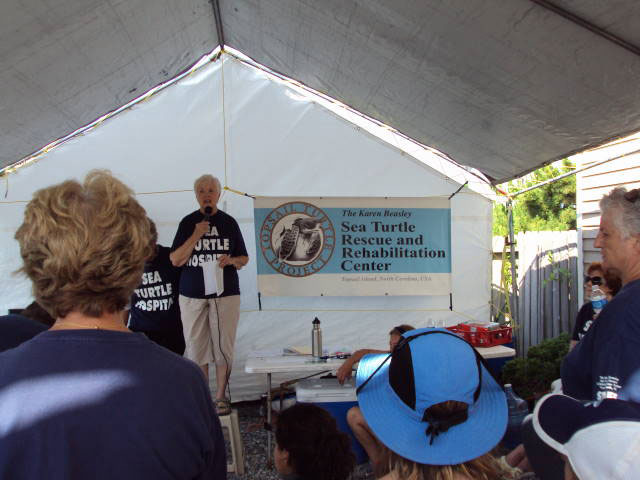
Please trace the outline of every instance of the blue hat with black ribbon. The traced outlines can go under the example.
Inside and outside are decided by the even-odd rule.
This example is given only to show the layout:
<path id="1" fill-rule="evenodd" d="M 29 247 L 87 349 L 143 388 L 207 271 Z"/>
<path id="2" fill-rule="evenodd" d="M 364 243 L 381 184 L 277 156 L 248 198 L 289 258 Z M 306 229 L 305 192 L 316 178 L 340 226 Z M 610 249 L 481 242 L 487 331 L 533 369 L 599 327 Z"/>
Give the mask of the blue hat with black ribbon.
<path id="1" fill-rule="evenodd" d="M 432 465 L 453 465 L 469 461 L 488 452 L 499 443 L 505 433 L 508 417 L 506 397 L 501 387 L 494 379 L 485 366 L 481 356 L 468 342 L 444 329 L 425 328 L 406 332 L 391 354 L 368 354 L 360 361 L 356 377 L 359 406 L 370 428 L 380 441 L 397 454 L 418 463 Z M 448 413 L 429 408 L 447 401 L 461 402 L 467 407 Z"/>

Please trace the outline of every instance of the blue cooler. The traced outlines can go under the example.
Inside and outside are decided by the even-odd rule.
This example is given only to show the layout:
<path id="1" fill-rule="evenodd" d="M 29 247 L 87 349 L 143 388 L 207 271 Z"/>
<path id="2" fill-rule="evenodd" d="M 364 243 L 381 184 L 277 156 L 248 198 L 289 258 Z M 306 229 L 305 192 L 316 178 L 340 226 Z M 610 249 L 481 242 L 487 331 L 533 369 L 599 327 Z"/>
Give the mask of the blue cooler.
<path id="1" fill-rule="evenodd" d="M 366 462 L 368 458 L 366 453 L 358 441 L 354 436 L 347 422 L 346 415 L 348 410 L 352 407 L 357 405 L 356 390 L 353 379 L 345 381 L 344 385 L 340 385 L 337 378 L 313 378 L 298 382 L 296 385 L 296 400 L 300 403 L 310 403 L 322 408 L 329 412 L 335 419 L 340 430 L 348 434 L 351 440 L 352 447 L 358 464 Z"/>

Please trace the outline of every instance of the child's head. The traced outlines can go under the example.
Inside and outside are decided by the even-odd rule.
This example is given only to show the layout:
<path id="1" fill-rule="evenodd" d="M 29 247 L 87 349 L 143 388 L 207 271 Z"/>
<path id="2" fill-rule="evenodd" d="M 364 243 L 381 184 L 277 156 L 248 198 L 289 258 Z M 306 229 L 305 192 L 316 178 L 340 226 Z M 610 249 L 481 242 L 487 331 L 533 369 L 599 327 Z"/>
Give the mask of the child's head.
<path id="1" fill-rule="evenodd" d="M 355 466 L 355 457 L 351 449 L 349 438 L 346 434 L 338 430 L 335 419 L 325 410 L 311 404 L 298 403 L 283 411 L 278 418 L 275 434 L 276 442 L 274 450 L 275 465 L 280 474 L 296 474 L 303 478 L 311 480 L 346 480 Z"/>

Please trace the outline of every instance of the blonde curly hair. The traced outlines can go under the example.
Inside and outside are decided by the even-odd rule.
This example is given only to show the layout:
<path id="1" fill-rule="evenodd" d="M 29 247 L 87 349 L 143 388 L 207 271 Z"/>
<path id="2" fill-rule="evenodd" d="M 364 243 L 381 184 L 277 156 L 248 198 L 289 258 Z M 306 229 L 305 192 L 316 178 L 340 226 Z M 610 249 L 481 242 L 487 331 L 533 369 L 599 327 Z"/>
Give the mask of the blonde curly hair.
<path id="1" fill-rule="evenodd" d="M 506 469 L 490 452 L 462 464 L 448 465 L 433 465 L 421 464 L 405 458 L 397 454 L 385 446 L 383 451 L 389 471 L 393 472 L 397 478 L 409 480 L 454 480 L 462 478 L 482 480 L 504 480 L 512 478 L 511 472 Z M 437 415 L 447 415 L 468 409 L 468 405 L 464 402 L 454 401 L 447 401 L 428 407 L 430 412 Z"/>
<path id="2" fill-rule="evenodd" d="M 127 304 L 134 289 L 140 282 L 145 260 L 153 251 L 150 222 L 143 207 L 136 201 L 131 190 L 105 170 L 94 170 L 87 175 L 83 184 L 72 180 L 37 191 L 25 210 L 24 221 L 15 234 L 24 264 L 20 270 L 31 279 L 33 292 L 37 302 L 55 318 L 61 318 L 75 311 L 91 317 L 97 317 L 122 310 Z"/>

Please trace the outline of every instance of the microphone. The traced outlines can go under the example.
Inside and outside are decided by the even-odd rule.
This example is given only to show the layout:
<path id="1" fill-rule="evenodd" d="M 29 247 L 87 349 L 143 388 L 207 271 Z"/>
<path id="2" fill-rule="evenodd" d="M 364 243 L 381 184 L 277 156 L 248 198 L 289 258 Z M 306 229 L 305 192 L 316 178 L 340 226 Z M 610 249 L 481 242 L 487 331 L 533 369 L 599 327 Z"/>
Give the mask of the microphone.
<path id="1" fill-rule="evenodd" d="M 212 213 L 213 210 L 211 206 L 206 206 L 204 210 L 205 210 L 205 215 L 204 220 L 208 222 L 210 221 L 210 217 Z"/>

